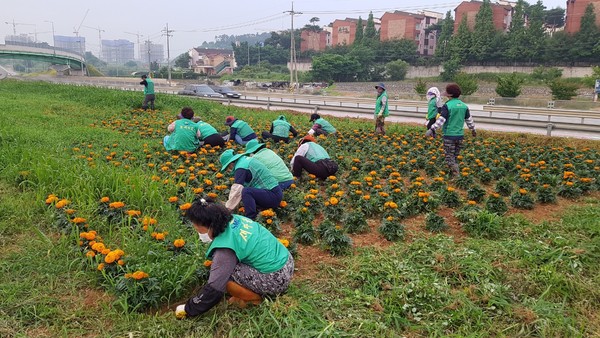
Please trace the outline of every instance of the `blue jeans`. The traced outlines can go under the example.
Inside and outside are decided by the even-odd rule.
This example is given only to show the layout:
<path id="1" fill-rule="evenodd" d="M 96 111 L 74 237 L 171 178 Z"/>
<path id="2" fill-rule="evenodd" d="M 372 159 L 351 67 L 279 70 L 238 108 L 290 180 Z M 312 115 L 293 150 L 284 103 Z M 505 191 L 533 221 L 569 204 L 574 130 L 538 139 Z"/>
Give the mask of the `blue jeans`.
<path id="1" fill-rule="evenodd" d="M 279 183 L 279 187 L 283 190 L 285 190 L 291 186 L 294 182 L 293 178 L 292 180 L 290 180 L 282 182 Z"/>
<path id="2" fill-rule="evenodd" d="M 272 208 L 278 208 L 283 198 L 283 191 L 278 185 L 276 187 L 270 190 L 248 187 L 244 187 L 242 191 L 242 201 L 244 205 L 245 212 L 245 216 L 254 220 L 258 214 L 257 208 L 265 209 Z"/>

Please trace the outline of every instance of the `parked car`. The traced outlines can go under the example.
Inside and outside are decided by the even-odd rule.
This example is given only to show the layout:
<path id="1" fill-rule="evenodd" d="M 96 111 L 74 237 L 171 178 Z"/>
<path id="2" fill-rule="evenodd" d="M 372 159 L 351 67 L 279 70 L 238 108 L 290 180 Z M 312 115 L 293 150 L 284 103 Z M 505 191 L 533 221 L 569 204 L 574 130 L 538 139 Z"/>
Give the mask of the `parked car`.
<path id="1" fill-rule="evenodd" d="M 223 95 L 228 98 L 240 98 L 241 94 L 240 93 L 233 90 L 232 88 L 224 86 L 211 86 L 211 87 L 214 91 Z"/>
<path id="2" fill-rule="evenodd" d="M 221 98 L 224 97 L 223 95 L 214 91 L 210 86 L 203 84 L 195 84 L 193 85 L 186 85 L 183 90 L 178 92 L 179 95 L 187 95 L 207 97 Z"/>

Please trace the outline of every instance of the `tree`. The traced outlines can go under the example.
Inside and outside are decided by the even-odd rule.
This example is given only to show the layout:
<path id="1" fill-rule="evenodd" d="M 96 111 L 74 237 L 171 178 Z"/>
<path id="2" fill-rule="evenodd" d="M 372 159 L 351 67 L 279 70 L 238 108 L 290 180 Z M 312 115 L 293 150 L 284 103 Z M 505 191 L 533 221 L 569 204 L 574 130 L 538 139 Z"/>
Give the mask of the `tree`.
<path id="1" fill-rule="evenodd" d="M 190 62 L 191 58 L 188 53 L 182 53 L 176 58 L 174 62 L 174 66 L 177 67 L 184 69 L 189 69 L 190 67 Z"/>
<path id="2" fill-rule="evenodd" d="M 443 65 L 443 70 L 440 75 L 441 79 L 444 81 L 453 81 L 457 73 L 460 71 L 461 65 L 460 59 L 458 57 L 454 57 L 446 61 Z"/>
<path id="3" fill-rule="evenodd" d="M 361 44 L 363 39 L 364 32 L 363 21 L 360 15 L 357 23 L 355 36 L 354 43 L 355 44 Z"/>
<path id="4" fill-rule="evenodd" d="M 365 29 L 363 39 L 363 45 L 374 47 L 379 43 L 379 34 L 375 27 L 374 19 L 373 17 L 373 13 L 371 12 L 370 11 L 369 15 Z"/>
<path id="5" fill-rule="evenodd" d="M 400 80 L 404 80 L 408 70 L 409 64 L 406 62 L 402 60 L 395 60 L 397 61 L 392 61 L 386 64 L 386 68 L 387 74 L 390 80 L 398 81 Z"/>
<path id="6" fill-rule="evenodd" d="M 320 20 L 320 18 L 316 17 L 312 17 L 309 21 L 312 25 L 316 25 Z"/>
<path id="7" fill-rule="evenodd" d="M 317 81 L 351 81 L 355 80 L 360 69 L 360 63 L 351 57 L 334 54 L 322 54 L 324 55 L 314 57 L 312 64 L 312 78 Z"/>
<path id="8" fill-rule="evenodd" d="M 456 61 L 460 64 L 466 61 L 471 59 L 471 33 L 468 27 L 467 21 L 467 17 L 464 15 L 458 27 L 457 32 L 452 38 L 449 45 L 448 49 L 450 53 L 452 61 Z"/>
<path id="9" fill-rule="evenodd" d="M 600 31 L 596 23 L 596 15 L 594 11 L 594 4 L 591 3 L 586 6 L 585 12 L 581 18 L 580 30 L 574 35 L 574 43 L 571 49 L 571 57 L 573 60 L 586 61 L 591 61 L 598 60 L 597 56 L 594 55 L 594 49 L 600 37 Z"/>
<path id="10" fill-rule="evenodd" d="M 470 95 L 477 91 L 478 87 L 478 84 L 476 79 L 473 75 L 462 72 L 460 72 L 455 75 L 454 80 L 459 86 L 461 89 L 462 95 Z"/>
<path id="11" fill-rule="evenodd" d="M 348 55 L 356 60 L 360 65 L 361 70 L 358 74 L 358 80 L 371 80 L 375 58 L 375 50 L 366 46 L 358 45 L 359 46 L 354 46 Z"/>
<path id="12" fill-rule="evenodd" d="M 131 60 L 127 62 L 123 65 L 130 68 L 134 68 L 137 67 L 137 62 Z"/>
<path id="13" fill-rule="evenodd" d="M 437 40 L 437 44 L 435 54 L 437 56 L 444 60 L 448 59 L 447 47 L 452 37 L 454 29 L 454 20 L 452 17 L 451 11 L 447 11 L 445 18 L 442 20 L 440 33 Z"/>
<path id="14" fill-rule="evenodd" d="M 493 15 L 491 5 L 489 0 L 484 0 L 475 18 L 475 23 L 472 35 L 471 46 L 470 51 L 476 61 L 485 61 L 490 59 L 496 47 L 493 43 L 497 41 L 497 35 L 499 34 L 496 30 L 493 23 Z"/>
<path id="15" fill-rule="evenodd" d="M 414 40 L 410 39 L 401 39 L 397 40 L 387 40 L 380 43 L 377 49 L 375 62 L 385 63 L 396 60 L 403 60 L 407 62 L 411 63 L 417 60 L 418 56 L 417 49 L 417 44 Z"/>
<path id="16" fill-rule="evenodd" d="M 507 59 L 517 61 L 523 60 L 525 50 L 528 48 L 526 41 L 527 41 L 525 25 L 524 0 L 518 0 L 509 28 L 509 31 L 507 35 L 507 46 L 505 55 Z"/>
<path id="17" fill-rule="evenodd" d="M 548 10 L 544 10 L 543 13 L 544 19 L 544 24 L 549 27 L 555 28 L 559 28 L 564 26 L 565 20 L 565 9 L 559 7 Z"/>
<path id="18" fill-rule="evenodd" d="M 527 48 L 523 51 L 523 59 L 532 62 L 540 62 L 544 57 L 544 51 L 548 41 L 547 33 L 546 35 L 544 28 L 543 12 L 545 8 L 540 0 L 538 0 L 536 4 L 529 7 L 527 11 L 529 20 L 527 29 L 526 30 L 526 44 Z"/>

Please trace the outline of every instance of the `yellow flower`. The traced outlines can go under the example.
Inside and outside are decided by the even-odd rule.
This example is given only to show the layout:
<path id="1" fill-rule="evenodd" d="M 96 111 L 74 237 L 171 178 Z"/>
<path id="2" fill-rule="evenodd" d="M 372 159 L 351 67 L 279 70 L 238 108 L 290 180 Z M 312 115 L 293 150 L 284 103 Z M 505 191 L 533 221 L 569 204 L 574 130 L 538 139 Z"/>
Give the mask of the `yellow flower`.
<path id="1" fill-rule="evenodd" d="M 470 205 L 476 205 L 477 203 L 477 202 L 473 200 L 469 200 L 468 203 Z"/>
<path id="2" fill-rule="evenodd" d="M 520 187 L 519 192 L 521 195 L 527 194 L 527 190 L 522 188 L 521 189 Z"/>
<path id="3" fill-rule="evenodd" d="M 329 199 L 329 203 L 332 205 L 336 205 L 340 202 L 339 201 L 336 197 L 332 197 Z"/>
<path id="4" fill-rule="evenodd" d="M 286 246 L 286 249 L 289 245 L 289 241 L 285 239 L 282 239 L 278 238 L 279 242 L 284 245 L 285 248 Z"/>

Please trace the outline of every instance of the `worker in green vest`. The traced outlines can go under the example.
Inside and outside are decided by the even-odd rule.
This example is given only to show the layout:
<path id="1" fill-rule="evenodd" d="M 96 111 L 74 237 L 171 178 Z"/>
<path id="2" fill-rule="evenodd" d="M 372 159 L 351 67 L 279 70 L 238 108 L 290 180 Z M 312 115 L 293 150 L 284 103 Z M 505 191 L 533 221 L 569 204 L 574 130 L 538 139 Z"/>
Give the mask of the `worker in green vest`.
<path id="1" fill-rule="evenodd" d="M 154 110 L 155 93 L 154 88 L 154 83 L 152 79 L 145 74 L 141 76 L 142 81 L 139 83 L 144 86 L 144 93 L 145 97 L 143 102 L 142 107 L 145 111 L 149 105 L 151 110 Z"/>
<path id="2" fill-rule="evenodd" d="M 175 314 L 179 319 L 201 315 L 209 310 L 221 301 L 226 292 L 230 295 L 229 302 L 243 307 L 247 304 L 259 304 L 265 296 L 275 296 L 285 293 L 288 288 L 294 272 L 294 259 L 285 245 L 262 225 L 248 218 L 238 215 L 232 215 L 231 211 L 223 205 L 209 198 L 205 197 L 195 201 L 186 212 L 186 216 L 191 222 L 201 241 L 209 246 L 206 252 L 206 258 L 211 260 L 209 279 L 196 296 L 191 298 L 185 303 L 176 307 Z"/>
<path id="3" fill-rule="evenodd" d="M 229 166 L 233 167 L 233 173 L 234 179 L 230 191 L 229 197 L 225 205 L 229 210 L 235 210 L 240 202 L 244 202 L 245 216 L 251 219 L 255 219 L 258 214 L 258 209 L 278 208 L 283 198 L 283 193 L 278 181 L 274 177 L 266 166 L 257 159 L 240 154 L 234 154 L 233 149 L 228 149 L 221 155 L 220 160 L 222 166 L 221 171 L 226 170 Z"/>
<path id="4" fill-rule="evenodd" d="M 199 145 L 200 145 L 199 138 L 201 134 L 197 124 L 192 121 L 195 112 L 189 107 L 184 107 L 180 114 L 181 118 L 171 123 L 167 128 L 167 130 L 172 133 L 164 137 L 163 144 L 167 151 L 178 151 L 195 152 Z"/>
<path id="5" fill-rule="evenodd" d="M 443 103 L 439 89 L 436 87 L 432 87 L 427 90 L 426 98 L 428 102 L 428 112 L 426 116 L 426 128 L 429 130 L 433 124 L 435 124 L 441 110 Z M 435 138 L 436 136 L 435 132 L 431 135 Z"/>
<path id="6" fill-rule="evenodd" d="M 310 122 L 313 122 L 313 125 L 307 134 L 316 136 L 323 135 L 327 136 L 327 135 L 336 133 L 337 130 L 333 127 L 331 123 L 324 119 L 317 113 L 313 113 L 310 118 Z"/>
<path id="7" fill-rule="evenodd" d="M 198 119 L 197 125 L 200 133 L 199 139 L 201 140 L 200 145 L 210 145 L 213 147 L 219 146 L 220 147 L 225 147 L 225 141 L 223 138 L 213 126 L 208 123 Z"/>
<path id="8" fill-rule="evenodd" d="M 229 135 L 225 140 L 232 140 L 241 145 L 245 145 L 249 141 L 257 138 L 257 136 L 253 129 L 244 121 L 236 118 L 233 116 L 228 116 L 225 121 L 225 125 L 230 127 Z"/>
<path id="9" fill-rule="evenodd" d="M 282 190 L 289 188 L 294 182 L 292 174 L 282 159 L 273 150 L 266 148 L 265 143 L 259 143 L 257 139 L 253 139 L 246 144 L 246 155 L 258 160 L 268 168 L 271 173 L 278 182 Z"/>
<path id="10" fill-rule="evenodd" d="M 385 118 L 389 116 L 388 97 L 384 83 L 380 83 L 374 87 L 377 91 L 377 97 L 376 101 L 374 114 L 375 120 L 375 133 L 378 134 L 385 135 Z"/>
<path id="11" fill-rule="evenodd" d="M 442 106 L 440 115 L 435 122 L 424 135 L 433 137 L 436 130 L 442 127 L 443 133 L 443 143 L 446 163 L 450 168 L 452 175 L 457 176 L 461 173 L 457 162 L 464 138 L 464 123 L 470 129 L 473 137 L 477 136 L 474 123 L 466 104 L 460 100 L 461 90 L 457 84 L 452 83 L 447 85 L 444 95 L 450 99 Z"/>
<path id="12" fill-rule="evenodd" d="M 289 123 L 284 115 L 280 115 L 277 119 L 272 122 L 271 127 L 269 132 L 263 130 L 262 135 L 263 140 L 265 139 L 271 138 L 276 142 L 283 141 L 289 144 L 290 140 L 290 132 L 295 138 L 298 134 L 294 127 Z"/>
<path id="13" fill-rule="evenodd" d="M 291 161 L 290 165 L 292 169 L 293 176 L 300 179 L 302 174 L 302 170 L 306 170 L 310 174 L 312 174 L 323 180 L 332 175 L 335 175 L 338 169 L 337 163 L 332 160 L 326 150 L 316 142 L 315 138 L 311 135 L 307 135 L 299 142 L 299 146 Z"/>

